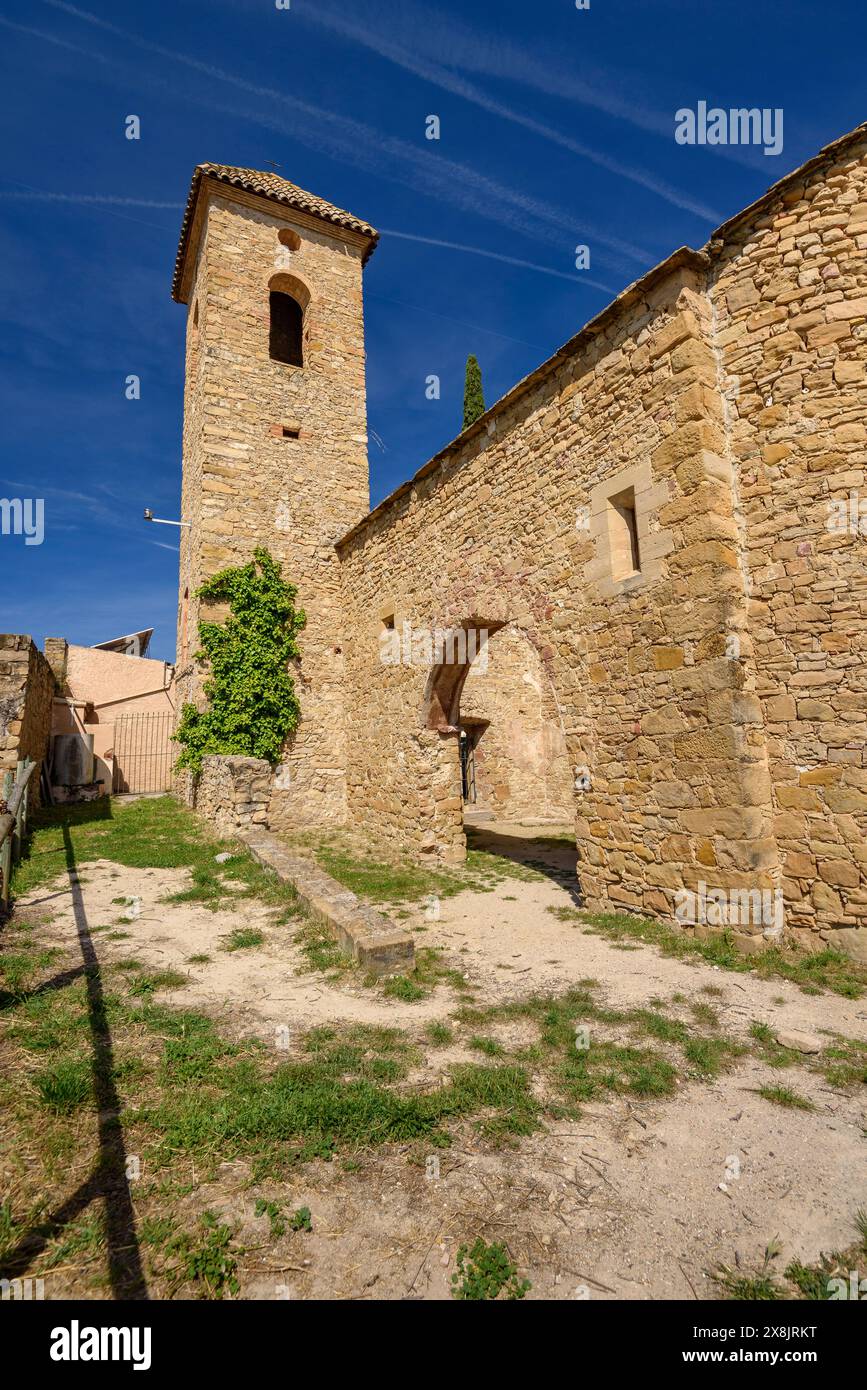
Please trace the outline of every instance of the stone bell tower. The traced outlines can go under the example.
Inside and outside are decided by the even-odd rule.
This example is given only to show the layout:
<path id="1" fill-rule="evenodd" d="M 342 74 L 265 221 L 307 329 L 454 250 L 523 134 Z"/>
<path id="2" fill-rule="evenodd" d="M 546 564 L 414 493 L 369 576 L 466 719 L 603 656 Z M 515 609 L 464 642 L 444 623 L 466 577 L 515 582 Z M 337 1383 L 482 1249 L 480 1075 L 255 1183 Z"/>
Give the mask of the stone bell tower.
<path id="1" fill-rule="evenodd" d="M 188 305 L 183 436 L 182 520 L 178 625 L 178 685 L 180 700 L 201 700 L 201 675 L 192 658 L 198 646 L 198 587 L 220 569 L 249 561 L 256 546 L 265 546 L 282 565 L 284 577 L 298 586 L 297 603 L 307 614 L 296 681 L 302 717 L 276 776 L 269 817 L 272 826 L 341 823 L 346 815 L 341 622 L 338 564 L 333 544 L 369 510 L 362 282 L 363 266 L 378 241 L 374 228 L 274 174 L 205 163 L 196 167 L 185 212 L 173 286 L 173 298 Z"/>

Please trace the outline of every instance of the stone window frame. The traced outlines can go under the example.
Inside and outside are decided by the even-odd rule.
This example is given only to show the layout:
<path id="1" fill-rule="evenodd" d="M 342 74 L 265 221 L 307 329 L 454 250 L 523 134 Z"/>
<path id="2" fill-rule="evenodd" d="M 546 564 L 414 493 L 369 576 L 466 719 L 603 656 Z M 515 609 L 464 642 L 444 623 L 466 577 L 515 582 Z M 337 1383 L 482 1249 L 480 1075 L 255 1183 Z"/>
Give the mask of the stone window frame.
<path id="1" fill-rule="evenodd" d="M 403 614 L 399 613 L 394 598 L 380 601 L 376 609 L 376 626 L 379 631 L 385 628 L 387 619 L 391 619 L 391 627 L 397 631 L 402 625 L 403 619 Z"/>
<path id="2" fill-rule="evenodd" d="M 662 574 L 662 559 L 675 547 L 672 531 L 653 529 L 652 525 L 659 507 L 668 500 L 668 488 L 664 482 L 653 484 L 650 461 L 644 461 L 619 470 L 593 486 L 590 492 L 590 535 L 594 548 L 594 556 L 584 567 L 584 578 L 596 585 L 601 595 L 609 597 L 628 592 L 656 581 Z M 612 500 L 631 489 L 633 493 L 641 570 L 619 578 L 614 578 L 614 554 L 612 542 Z"/>
<path id="3" fill-rule="evenodd" d="M 301 312 L 300 335 L 301 363 L 291 363 L 279 358 L 271 358 L 269 349 L 269 360 L 283 372 L 291 374 L 305 371 L 309 365 L 308 360 L 308 346 L 311 336 L 312 307 L 315 299 L 311 286 L 304 277 L 292 271 L 278 270 L 268 276 L 266 291 L 270 307 L 270 295 L 281 294 L 294 301 Z M 270 336 L 271 316 L 269 307 L 267 322 Z"/>

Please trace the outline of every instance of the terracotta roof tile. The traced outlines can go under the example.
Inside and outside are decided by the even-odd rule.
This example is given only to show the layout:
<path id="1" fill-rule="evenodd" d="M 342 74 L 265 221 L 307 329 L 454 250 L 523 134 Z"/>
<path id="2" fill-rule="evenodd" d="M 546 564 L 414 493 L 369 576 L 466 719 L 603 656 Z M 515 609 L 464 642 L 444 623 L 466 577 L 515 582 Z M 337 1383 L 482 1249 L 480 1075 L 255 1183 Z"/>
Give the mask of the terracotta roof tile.
<path id="1" fill-rule="evenodd" d="M 275 173 L 209 163 L 202 163 L 194 171 L 183 219 L 172 287 L 173 298 L 178 299 L 186 254 L 199 190 L 203 177 L 212 178 L 281 203 L 370 238 L 370 244 L 365 253 L 365 262 L 376 246 L 379 234 L 370 224 L 306 191 Z"/>

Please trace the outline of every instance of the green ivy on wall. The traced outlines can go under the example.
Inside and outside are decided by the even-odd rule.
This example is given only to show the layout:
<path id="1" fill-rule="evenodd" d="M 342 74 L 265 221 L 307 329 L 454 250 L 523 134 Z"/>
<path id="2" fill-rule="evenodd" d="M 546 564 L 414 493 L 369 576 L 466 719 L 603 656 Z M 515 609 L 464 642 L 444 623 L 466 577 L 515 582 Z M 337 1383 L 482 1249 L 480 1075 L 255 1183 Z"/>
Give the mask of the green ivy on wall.
<path id="1" fill-rule="evenodd" d="M 194 660 L 209 665 L 210 674 L 203 687 L 209 706 L 202 712 L 190 703 L 184 705 L 175 738 L 183 747 L 175 768 L 200 773 L 204 756 L 212 754 L 253 756 L 277 763 L 286 739 L 296 728 L 301 712 L 289 663 L 300 655 L 296 637 L 307 621 L 304 613 L 295 609 L 296 587 L 282 578 L 281 567 L 264 548 L 257 548 L 250 564 L 223 570 L 201 586 L 196 595 L 207 602 L 228 604 L 231 613 L 224 623 L 202 622 L 199 629 L 201 647 Z"/>

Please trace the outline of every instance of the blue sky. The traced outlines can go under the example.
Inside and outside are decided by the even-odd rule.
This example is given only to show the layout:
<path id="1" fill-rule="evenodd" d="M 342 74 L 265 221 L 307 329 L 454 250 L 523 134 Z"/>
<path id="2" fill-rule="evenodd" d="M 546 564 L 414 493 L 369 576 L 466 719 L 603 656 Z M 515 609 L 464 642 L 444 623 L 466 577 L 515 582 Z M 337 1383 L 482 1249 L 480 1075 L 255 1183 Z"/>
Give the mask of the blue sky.
<path id="1" fill-rule="evenodd" d="M 184 310 L 169 298 L 182 207 L 195 163 L 207 161 L 263 168 L 275 160 L 284 176 L 385 229 L 365 275 L 371 487 L 374 504 L 459 431 L 465 356 L 479 356 L 488 404 L 544 359 L 629 283 L 680 244 L 702 245 L 717 224 L 865 116 L 863 69 L 867 20 L 853 1 L 593 0 L 585 12 L 569 0 L 436 0 L 292 0 L 288 11 L 269 0 L 6 0 L 0 20 L 4 158 L 0 183 L 2 496 L 45 498 L 45 543 L 26 547 L 22 536 L 0 536 L 6 561 L 0 629 L 91 643 L 154 625 L 153 655 L 174 657 L 177 563 L 174 531 L 141 521 L 146 504 L 160 516 L 179 516 Z M 673 113 L 702 100 L 714 106 L 783 108 L 785 144 L 776 158 L 754 148 L 678 145 Z M 590 269 L 574 270 L 577 244 L 590 246 Z M 126 116 L 141 118 L 141 140 L 125 139 Z M 426 400 L 425 379 L 441 376 L 441 400 Z M 141 378 L 141 400 L 124 399 L 128 375 Z M 440 117 L 440 141 L 425 139 L 426 116 Z"/>

